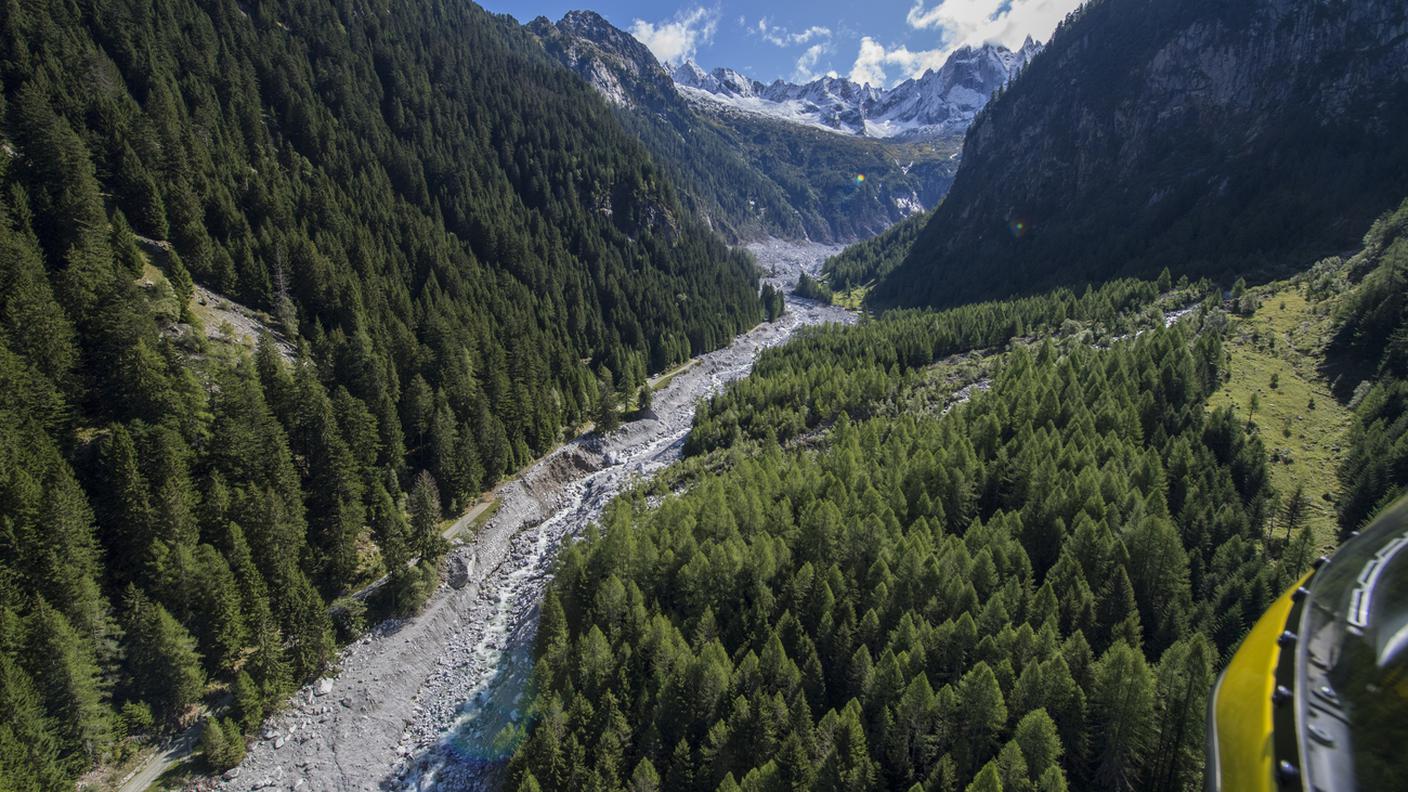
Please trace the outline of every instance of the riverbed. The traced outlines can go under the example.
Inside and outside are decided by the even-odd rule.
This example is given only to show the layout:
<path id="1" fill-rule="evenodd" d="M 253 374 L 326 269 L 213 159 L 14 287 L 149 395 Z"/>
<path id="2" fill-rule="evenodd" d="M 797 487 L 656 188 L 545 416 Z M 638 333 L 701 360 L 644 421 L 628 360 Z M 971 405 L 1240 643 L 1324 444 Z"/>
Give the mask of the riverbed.
<path id="1" fill-rule="evenodd" d="M 470 543 L 452 551 L 468 566 L 470 583 L 459 590 L 442 585 L 419 616 L 382 624 L 342 652 L 338 673 L 299 692 L 285 711 L 271 720 L 234 778 L 223 786 L 228 789 L 339 790 L 453 790 L 490 788 L 513 745 L 509 726 L 521 723 L 538 608 L 558 547 L 587 528 L 616 494 L 647 479 L 678 459 L 698 401 L 747 373 L 761 350 L 784 342 L 802 327 L 829 322 L 853 322 L 856 316 L 840 308 L 789 297 L 787 314 L 737 337 L 730 346 L 699 357 L 654 394 L 651 414 L 603 437 L 590 433 L 567 443 L 495 491 L 501 506 Z M 768 280 L 789 293 L 801 272 L 817 275 L 822 261 L 839 248 L 775 240 L 750 246 Z"/>

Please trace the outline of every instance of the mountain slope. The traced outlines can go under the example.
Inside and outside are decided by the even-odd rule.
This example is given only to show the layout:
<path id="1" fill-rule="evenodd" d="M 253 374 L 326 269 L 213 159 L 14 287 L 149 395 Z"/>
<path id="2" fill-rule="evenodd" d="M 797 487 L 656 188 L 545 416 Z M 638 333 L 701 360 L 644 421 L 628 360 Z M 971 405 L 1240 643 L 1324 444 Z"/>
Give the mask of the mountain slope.
<path id="1" fill-rule="evenodd" d="M 1400 133 L 1408 119 L 1408 10 L 1392 1 L 1304 3 L 1275 0 L 1235 3 L 1207 0 L 1174 4 L 1147 0 L 1097 0 L 1076 13 L 1008 90 L 984 110 L 965 140 L 963 163 L 952 190 L 901 267 L 872 293 L 882 304 L 943 304 L 1169 268 L 1172 272 L 1230 278 L 1236 272 L 1264 278 L 1353 246 L 1361 228 L 1394 202 L 1408 174 L 1408 138 Z"/>
<path id="2" fill-rule="evenodd" d="M 928 213 L 913 216 L 892 226 L 873 238 L 848 246 L 840 253 L 827 259 L 823 266 L 822 274 L 827 284 L 834 290 L 842 291 L 866 285 L 889 274 L 903 261 L 914 241 L 932 216 Z"/>
<path id="3" fill-rule="evenodd" d="M 458 0 L 261 3 L 40 0 L 6 5 L 0 23 L 0 417 L 0 787 L 56 790 L 97 762 L 129 752 L 126 735 L 157 734 L 189 720 L 205 694 L 233 693 L 223 731 L 249 730 L 301 680 L 317 672 L 371 614 L 413 610 L 435 579 L 440 518 L 572 431 L 615 390 L 634 392 L 648 373 L 722 344 L 763 318 L 753 263 L 690 218 L 658 166 L 594 91 L 542 53 L 517 25 Z M 267 341 L 253 358 L 242 347 L 207 340 L 191 279 L 265 313 L 297 351 L 292 365 Z M 367 603 L 339 597 L 386 573 L 391 583 Z"/>
<path id="4" fill-rule="evenodd" d="M 934 205 L 947 189 L 956 165 L 956 137 L 919 141 L 883 141 L 846 136 L 761 115 L 729 112 L 717 103 L 684 95 L 646 47 L 593 12 L 571 12 L 555 23 L 540 17 L 527 25 L 548 54 L 574 70 L 614 104 L 622 124 L 636 134 L 681 187 L 685 203 L 735 240 L 769 235 L 825 241 L 844 241 L 868 237 L 924 208 Z"/>
<path id="5" fill-rule="evenodd" d="M 555 24 L 540 16 L 525 27 L 540 40 L 547 54 L 573 69 L 621 111 L 616 114 L 624 126 L 637 134 L 682 189 L 682 199 L 691 212 L 735 240 L 770 235 L 794 238 L 823 233 L 820 226 L 808 228 L 802 215 L 792 207 L 784 190 L 747 162 L 725 130 L 692 112 L 678 96 L 668 76 L 643 44 L 590 11 L 570 12 Z"/>

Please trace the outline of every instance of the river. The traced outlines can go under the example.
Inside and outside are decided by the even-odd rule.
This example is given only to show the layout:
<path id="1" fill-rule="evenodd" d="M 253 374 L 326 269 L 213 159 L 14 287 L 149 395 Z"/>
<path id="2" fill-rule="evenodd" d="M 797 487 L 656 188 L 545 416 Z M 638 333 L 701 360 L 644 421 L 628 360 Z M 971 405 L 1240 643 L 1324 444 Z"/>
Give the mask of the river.
<path id="1" fill-rule="evenodd" d="M 740 335 L 730 346 L 701 356 L 653 395 L 652 416 L 628 423 L 605 438 L 589 434 L 570 441 L 495 491 L 502 506 L 470 543 L 454 551 L 469 568 L 469 584 L 458 590 L 443 585 L 419 616 L 382 624 L 344 650 L 337 673 L 298 692 L 285 711 L 270 720 L 235 777 L 223 784 L 226 789 L 341 790 L 453 790 L 490 788 L 512 745 L 495 740 L 506 725 L 520 721 L 539 604 L 558 546 L 591 524 L 614 495 L 678 460 L 698 401 L 747 373 L 761 350 L 784 342 L 802 327 L 828 322 L 852 322 L 856 316 L 836 307 L 790 298 L 785 316 Z M 823 260 L 839 249 L 822 245 L 773 241 L 751 246 L 769 281 L 789 292 L 802 271 L 816 275 Z"/>

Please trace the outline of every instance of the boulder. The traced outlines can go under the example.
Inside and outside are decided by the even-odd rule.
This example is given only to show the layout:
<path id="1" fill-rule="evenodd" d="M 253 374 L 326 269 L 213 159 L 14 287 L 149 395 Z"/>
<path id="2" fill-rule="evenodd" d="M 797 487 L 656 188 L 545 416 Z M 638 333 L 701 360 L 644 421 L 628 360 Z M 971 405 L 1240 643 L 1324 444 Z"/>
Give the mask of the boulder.
<path id="1" fill-rule="evenodd" d="M 447 574 L 448 582 L 453 589 L 461 589 L 468 584 L 470 568 L 469 561 L 462 555 L 456 555 L 449 560 Z"/>
<path id="2" fill-rule="evenodd" d="M 333 682 L 331 678 L 321 678 L 316 685 L 316 695 L 321 696 L 327 695 L 331 693 L 333 686 Z"/>

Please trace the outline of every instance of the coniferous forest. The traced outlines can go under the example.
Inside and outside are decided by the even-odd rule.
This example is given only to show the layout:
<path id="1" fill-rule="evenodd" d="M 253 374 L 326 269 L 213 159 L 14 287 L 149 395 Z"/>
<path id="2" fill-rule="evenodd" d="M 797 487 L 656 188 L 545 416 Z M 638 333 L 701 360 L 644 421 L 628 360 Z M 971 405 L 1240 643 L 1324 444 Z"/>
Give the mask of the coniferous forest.
<path id="1" fill-rule="evenodd" d="M 1308 570 L 1324 539 L 1295 524 L 1296 495 L 1274 491 L 1258 417 L 1209 403 L 1229 376 L 1229 315 L 1246 309 L 1210 282 L 1173 284 L 1166 271 L 1157 282 L 1119 280 L 1099 288 L 933 311 L 892 312 L 857 326 L 817 328 L 761 356 L 753 374 L 700 406 L 685 450 L 693 456 L 670 479 L 623 497 L 585 540 L 565 548 L 542 609 L 531 719 L 510 765 L 509 788 L 761 790 L 1189 790 L 1203 787 L 1208 696 L 1216 676 L 1269 603 Z M 1402 352 L 1407 203 L 1374 223 L 1355 257 L 1323 261 L 1292 283 L 1331 312 L 1325 360 L 1337 384 L 1358 384 L 1340 479 L 1339 520 L 1343 536 L 1357 529 L 1403 493 L 1404 377 Z M 999 361 L 987 389 L 958 404 L 931 398 L 968 351 L 984 349 Z M 1188 305 L 1170 327 L 1157 306 Z"/>
<path id="2" fill-rule="evenodd" d="M 389 571 L 388 611 L 412 610 L 433 581 L 440 520 L 560 440 L 615 392 L 635 393 L 649 373 L 720 345 L 763 318 L 753 265 L 686 216 L 672 187 L 593 90 L 535 50 L 520 27 L 463 2 L 177 2 L 8 0 L 0 11 L 0 432 L 0 787 L 51 791 L 109 755 L 127 734 L 156 734 L 186 720 L 206 694 L 231 693 L 235 736 L 331 659 L 337 641 L 357 634 L 366 604 L 339 597 Z M 270 315 L 271 331 L 252 355 L 208 341 L 193 282 Z"/>
<path id="3" fill-rule="evenodd" d="M 760 371 L 704 411 L 726 414 L 760 399 L 771 407 L 746 428 L 758 446 L 657 505 L 643 493 L 611 510 L 595 536 L 565 551 L 542 613 L 533 726 L 514 759 L 516 789 L 607 788 L 654 778 L 662 789 L 1190 789 L 1200 780 L 1206 695 L 1216 668 L 1269 601 L 1296 577 L 1313 554 L 1308 531 L 1273 555 L 1261 542 L 1271 499 L 1264 447 L 1232 410 L 1208 411 L 1205 398 L 1219 384 L 1223 357 L 1215 312 L 1099 350 L 1076 338 L 1014 349 L 987 392 L 942 417 L 883 409 L 889 392 L 903 384 L 903 363 L 887 362 L 890 346 L 943 342 L 939 320 L 926 332 L 911 318 L 885 319 L 825 339 L 881 362 L 850 378 L 865 395 L 855 402 L 805 384 L 800 364 L 828 334 L 779 350 Z M 822 440 L 782 448 L 775 439 L 814 421 L 819 411 L 834 419 Z M 798 406 L 796 415 L 766 394 L 791 382 L 834 409 Z M 1076 305 L 1110 305 L 1104 294 Z M 852 419 L 862 403 L 875 415 Z"/>

